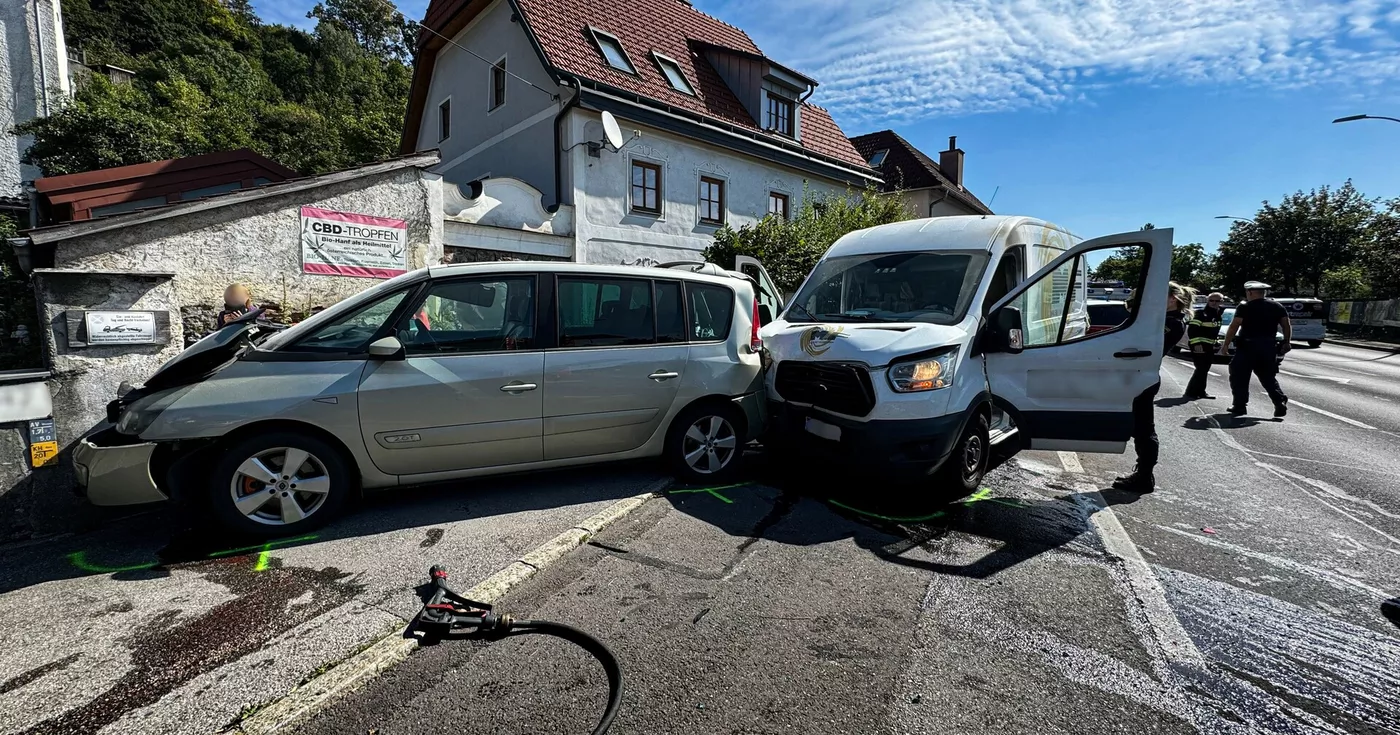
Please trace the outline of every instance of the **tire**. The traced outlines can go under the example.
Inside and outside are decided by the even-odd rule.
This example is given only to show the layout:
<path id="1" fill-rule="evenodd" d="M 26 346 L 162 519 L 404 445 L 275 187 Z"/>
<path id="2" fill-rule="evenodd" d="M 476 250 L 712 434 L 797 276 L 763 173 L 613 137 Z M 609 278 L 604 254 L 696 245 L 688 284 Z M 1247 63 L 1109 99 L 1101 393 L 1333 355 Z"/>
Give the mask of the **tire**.
<path id="1" fill-rule="evenodd" d="M 339 448 L 313 435 L 286 430 L 251 436 L 228 447 L 218 461 L 208 491 L 210 511 L 220 526 L 237 534 L 266 538 L 298 534 L 317 528 L 334 518 L 343 507 L 353 488 L 352 467 Z M 294 462 L 301 452 L 306 456 L 295 471 L 283 472 L 289 454 Z M 248 472 L 252 460 L 274 473 Z M 262 495 L 268 499 L 260 504 L 252 499 Z M 303 480 L 298 489 L 295 480 Z M 236 498 L 246 499 L 241 504 Z"/>
<path id="2" fill-rule="evenodd" d="M 705 402 L 687 408 L 676 417 L 668 431 L 663 457 L 678 481 L 687 484 L 723 484 L 732 480 L 739 471 L 745 447 L 743 436 L 744 414 L 731 403 Z"/>
<path id="3" fill-rule="evenodd" d="M 991 452 L 987 417 L 980 412 L 970 421 L 947 459 L 933 477 L 939 490 L 954 492 L 959 496 L 975 492 L 979 489 L 985 474 Z"/>
<path id="4" fill-rule="evenodd" d="M 1315 349 L 1320 347 L 1322 344 L 1322 340 L 1308 340 L 1307 342 L 1308 346 Z"/>

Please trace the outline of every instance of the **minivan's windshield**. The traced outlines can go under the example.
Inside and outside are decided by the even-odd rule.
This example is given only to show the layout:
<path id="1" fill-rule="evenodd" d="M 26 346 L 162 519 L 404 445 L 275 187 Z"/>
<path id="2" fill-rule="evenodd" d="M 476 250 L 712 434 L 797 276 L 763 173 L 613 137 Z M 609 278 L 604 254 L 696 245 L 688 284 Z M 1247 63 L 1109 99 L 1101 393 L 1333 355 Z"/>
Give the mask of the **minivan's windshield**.
<path id="1" fill-rule="evenodd" d="M 846 321 L 956 323 L 963 320 L 989 259 L 986 251 L 947 251 L 868 254 L 828 258 L 819 263 L 784 316 L 789 322 Z"/>

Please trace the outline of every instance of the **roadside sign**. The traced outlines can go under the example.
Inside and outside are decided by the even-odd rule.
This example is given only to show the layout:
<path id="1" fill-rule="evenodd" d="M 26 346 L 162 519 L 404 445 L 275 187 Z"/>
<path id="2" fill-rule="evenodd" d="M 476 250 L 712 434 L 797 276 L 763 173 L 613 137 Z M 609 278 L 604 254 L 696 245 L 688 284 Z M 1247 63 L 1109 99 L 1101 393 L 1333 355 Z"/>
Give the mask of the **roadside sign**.
<path id="1" fill-rule="evenodd" d="M 56 461 L 59 452 L 56 437 L 54 418 L 33 419 L 28 422 L 31 462 L 31 466 L 35 468 L 43 467 Z"/>

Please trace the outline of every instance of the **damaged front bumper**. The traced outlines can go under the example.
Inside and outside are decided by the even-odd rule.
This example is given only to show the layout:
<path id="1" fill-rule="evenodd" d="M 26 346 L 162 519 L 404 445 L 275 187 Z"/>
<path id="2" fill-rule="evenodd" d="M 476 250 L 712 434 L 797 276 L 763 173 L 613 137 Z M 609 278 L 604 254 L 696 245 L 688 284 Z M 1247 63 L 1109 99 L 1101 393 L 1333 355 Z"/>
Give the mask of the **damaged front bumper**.
<path id="1" fill-rule="evenodd" d="M 74 467 L 83 495 L 95 506 L 115 506 L 148 503 L 168 500 L 168 496 L 157 486 L 150 472 L 151 459 L 157 444 L 146 442 L 119 433 L 109 426 L 87 435 L 79 440 L 72 454 Z"/>

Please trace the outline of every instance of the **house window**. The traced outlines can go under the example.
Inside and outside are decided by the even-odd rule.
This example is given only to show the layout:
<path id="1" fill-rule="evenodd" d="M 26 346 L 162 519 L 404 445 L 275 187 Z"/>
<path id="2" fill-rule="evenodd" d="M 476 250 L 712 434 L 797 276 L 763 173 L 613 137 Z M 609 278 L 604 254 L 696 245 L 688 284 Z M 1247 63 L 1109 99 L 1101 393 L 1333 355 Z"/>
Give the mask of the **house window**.
<path id="1" fill-rule="evenodd" d="M 502 58 L 492 66 L 490 73 L 491 86 L 488 110 L 495 110 L 506 103 L 507 80 L 506 57 Z"/>
<path id="2" fill-rule="evenodd" d="M 701 223 L 718 225 L 723 224 L 725 220 L 724 181 L 718 179 L 702 176 L 700 180 L 699 210 Z"/>
<path id="3" fill-rule="evenodd" d="M 449 138 L 451 134 L 451 100 L 450 97 L 440 104 L 438 110 L 439 133 L 438 140 L 440 142 Z"/>
<path id="4" fill-rule="evenodd" d="M 770 192 L 768 199 L 768 214 L 778 216 L 785 220 L 789 218 L 789 206 L 790 200 L 788 195 L 777 192 Z"/>
<path id="5" fill-rule="evenodd" d="M 660 166 L 649 162 L 634 160 L 632 164 L 632 192 L 631 211 L 655 215 L 661 213 L 661 188 L 662 174 Z"/>
<path id="6" fill-rule="evenodd" d="M 768 95 L 766 128 L 770 130 L 789 137 L 793 136 L 793 102 L 788 99 L 771 94 Z"/>
<path id="7" fill-rule="evenodd" d="M 875 152 L 868 162 L 869 166 L 873 168 L 877 168 L 881 166 L 885 160 L 889 151 L 886 149 L 882 149 Z"/>
<path id="8" fill-rule="evenodd" d="M 590 29 L 593 37 L 607 63 L 615 69 L 635 75 L 636 71 L 620 41 L 617 37 L 598 29 Z"/>
<path id="9" fill-rule="evenodd" d="M 670 84 L 677 91 L 694 97 L 694 91 L 677 62 L 669 58 L 653 52 L 653 57 L 659 68 Z"/>

